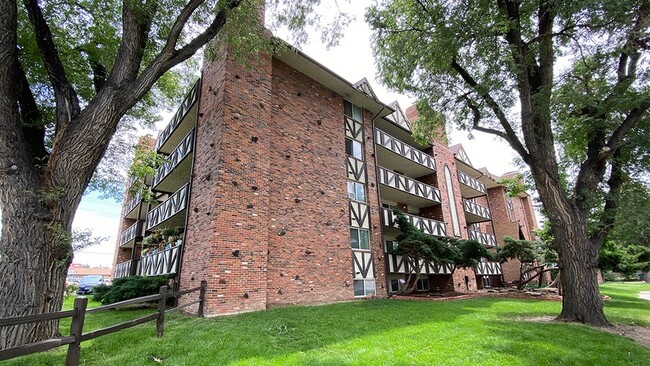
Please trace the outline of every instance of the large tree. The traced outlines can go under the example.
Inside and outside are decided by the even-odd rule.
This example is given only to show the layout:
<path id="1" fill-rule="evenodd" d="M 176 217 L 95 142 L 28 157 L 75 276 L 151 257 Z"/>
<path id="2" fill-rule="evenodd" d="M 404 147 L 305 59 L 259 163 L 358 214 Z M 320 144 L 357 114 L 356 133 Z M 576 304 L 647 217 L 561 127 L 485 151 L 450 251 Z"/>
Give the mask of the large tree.
<path id="1" fill-rule="evenodd" d="M 616 210 L 616 196 L 639 145 L 639 137 L 645 136 L 650 102 L 648 59 L 648 24 L 650 20 L 650 0 L 566 0 L 478 0 L 444 1 L 396 0 L 382 1 L 368 10 L 367 19 L 374 31 L 373 44 L 380 75 L 388 85 L 402 91 L 409 91 L 422 99 L 418 106 L 432 108 L 467 129 L 495 135 L 506 141 L 528 166 L 547 215 L 556 241 L 565 294 L 559 320 L 581 322 L 601 326 L 608 325 L 597 283 L 598 252 L 611 227 L 612 212 Z M 604 217 L 598 230 L 588 231 L 588 219 L 599 202 L 603 203 Z"/>
<path id="2" fill-rule="evenodd" d="M 0 199 L 2 222 L 0 245 L 0 318 L 52 312 L 61 309 L 66 274 L 73 255 L 71 224 L 80 200 L 121 121 L 128 114 L 137 116 L 133 109 L 155 100 L 177 82 L 168 71 L 187 60 L 216 36 L 229 43 L 233 52 L 244 58 L 272 48 L 259 21 L 264 5 L 264 0 L 185 0 L 71 1 L 23 0 L 22 2 L 4 1 L 0 4 Z M 285 6 L 280 18 L 291 29 L 299 29 L 307 23 L 312 23 L 319 17 L 312 11 L 320 0 L 270 0 L 267 5 L 273 10 Z M 58 332 L 56 321 L 0 329 L 0 349 L 46 338 Z M 160 83 L 172 84 L 169 88 L 161 87 Z"/>

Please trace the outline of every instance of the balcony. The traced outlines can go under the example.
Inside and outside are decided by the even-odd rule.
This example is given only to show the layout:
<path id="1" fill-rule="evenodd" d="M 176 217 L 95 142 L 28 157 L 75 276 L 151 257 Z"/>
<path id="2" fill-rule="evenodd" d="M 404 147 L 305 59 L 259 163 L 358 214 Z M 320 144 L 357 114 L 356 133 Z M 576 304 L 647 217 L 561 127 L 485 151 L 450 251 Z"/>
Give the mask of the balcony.
<path id="1" fill-rule="evenodd" d="M 380 193 L 382 198 L 388 200 L 405 203 L 413 207 L 423 207 L 430 206 L 434 203 L 441 203 L 440 191 L 434 187 L 378 166 L 378 181 L 380 185 Z"/>
<path id="2" fill-rule="evenodd" d="M 167 223 L 169 227 L 183 226 L 184 222 L 184 215 L 179 215 L 179 213 L 184 212 L 187 205 L 189 189 L 187 184 L 186 184 L 172 195 L 166 200 L 151 210 L 147 215 L 147 220 L 146 229 L 150 230 L 163 223 Z"/>
<path id="3" fill-rule="evenodd" d="M 491 215 L 489 209 L 483 206 L 477 204 L 469 200 L 463 199 L 463 205 L 466 218 L 466 222 L 469 224 L 491 220 Z"/>
<path id="4" fill-rule="evenodd" d="M 396 273 L 407 274 L 412 272 L 408 262 L 406 261 L 402 255 L 390 254 L 386 254 L 385 256 L 387 263 L 387 269 L 388 273 Z M 421 266 L 421 274 L 443 274 L 448 275 L 452 273 L 453 265 L 449 264 L 439 264 L 426 261 L 422 261 L 418 264 Z"/>
<path id="5" fill-rule="evenodd" d="M 500 262 L 481 262 L 474 268 L 476 275 L 488 276 L 491 275 L 502 275 L 502 268 Z"/>
<path id="6" fill-rule="evenodd" d="M 447 236 L 446 231 L 446 224 L 443 222 L 408 214 L 405 214 L 411 224 L 425 233 L 429 235 L 439 236 L 442 237 Z M 387 227 L 398 228 L 395 216 L 392 211 L 393 210 L 382 208 L 382 217 L 383 225 Z"/>
<path id="7" fill-rule="evenodd" d="M 382 148 L 377 149 L 377 158 L 379 163 L 383 166 L 396 168 L 408 175 L 417 177 L 427 175 L 436 171 L 435 159 L 431 156 L 376 128 L 375 129 L 375 143 Z"/>
<path id="8" fill-rule="evenodd" d="M 140 260 L 140 276 L 155 276 L 160 275 L 173 274 L 177 272 L 182 245 L 180 244 L 160 252 L 143 256 Z"/>
<path id="9" fill-rule="evenodd" d="M 461 193 L 462 197 L 467 198 L 472 198 L 485 195 L 487 194 L 487 191 L 485 185 L 476 179 L 465 173 L 459 170 L 458 171 L 458 178 L 460 183 Z"/>
<path id="10" fill-rule="evenodd" d="M 136 260 L 130 260 L 128 261 L 116 264 L 114 278 L 126 277 L 134 275 L 137 273 L 137 265 L 138 261 Z"/>
<path id="11" fill-rule="evenodd" d="M 178 145 L 193 127 L 197 118 L 197 108 L 195 106 L 200 94 L 201 79 L 199 79 L 192 88 L 182 103 L 173 117 L 163 131 L 160 132 L 157 138 L 155 150 L 164 154 L 170 154 L 173 148 Z"/>
<path id="12" fill-rule="evenodd" d="M 487 234 L 477 230 L 468 229 L 469 239 L 477 241 L 485 246 L 494 247 L 497 245 L 497 241 L 494 235 Z"/>
<path id="13" fill-rule="evenodd" d="M 153 178 L 152 185 L 152 189 L 162 192 L 173 192 L 188 181 L 191 171 L 191 158 L 186 158 L 192 154 L 194 142 L 194 129 L 192 129 L 178 146 L 172 152 L 167 158 L 166 162 L 158 168 L 156 173 Z"/>
<path id="14" fill-rule="evenodd" d="M 134 219 L 139 219 L 140 212 L 140 208 L 143 201 L 139 192 L 138 191 L 131 199 L 125 203 L 124 208 L 124 212 L 125 218 Z"/>
<path id="15" fill-rule="evenodd" d="M 143 222 L 139 220 L 132 225 L 128 228 L 120 233 L 119 240 L 119 247 L 132 247 L 136 240 L 138 238 L 142 237 L 143 232 L 142 231 Z"/>

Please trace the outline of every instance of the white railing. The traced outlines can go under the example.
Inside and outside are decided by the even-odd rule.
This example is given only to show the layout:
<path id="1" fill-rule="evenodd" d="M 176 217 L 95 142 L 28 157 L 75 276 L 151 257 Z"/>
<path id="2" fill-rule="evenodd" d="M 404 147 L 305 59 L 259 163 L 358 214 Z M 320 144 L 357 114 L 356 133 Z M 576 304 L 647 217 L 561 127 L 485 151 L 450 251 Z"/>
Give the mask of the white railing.
<path id="1" fill-rule="evenodd" d="M 468 200 L 463 200 L 463 204 L 465 212 L 467 212 L 487 219 L 491 219 L 491 215 L 489 209 L 485 207 Z"/>
<path id="2" fill-rule="evenodd" d="M 379 175 L 378 173 L 378 181 L 379 183 L 396 189 L 413 195 L 439 203 L 441 202 L 440 191 L 436 188 L 427 184 L 423 183 L 378 166 Z"/>
<path id="3" fill-rule="evenodd" d="M 409 263 L 404 256 L 395 254 L 386 254 L 385 256 L 388 266 L 388 273 L 412 273 Z M 424 261 L 419 261 L 420 271 L 421 274 L 451 274 L 453 269 L 453 264 L 438 264 L 434 262 Z"/>
<path id="4" fill-rule="evenodd" d="M 488 193 L 487 192 L 485 185 L 481 182 L 465 173 L 459 170 L 458 172 L 458 176 L 460 183 L 473 189 L 479 191 L 484 194 Z"/>
<path id="5" fill-rule="evenodd" d="M 430 155 L 423 152 L 382 131 L 378 129 L 375 129 L 375 139 L 377 144 L 407 159 L 433 170 L 436 170 L 436 166 L 434 158 Z"/>
<path id="6" fill-rule="evenodd" d="M 497 242 L 495 236 L 476 230 L 468 229 L 469 239 L 477 241 L 482 244 L 488 246 L 496 246 Z"/>
<path id="7" fill-rule="evenodd" d="M 145 255 L 140 258 L 140 275 L 145 276 L 152 276 L 170 274 L 176 273 L 178 266 L 182 244 L 181 244 L 154 254 L 149 254 Z"/>
<path id="8" fill-rule="evenodd" d="M 188 183 L 178 190 L 165 201 L 148 212 L 146 228 L 148 230 L 171 218 L 173 216 L 182 211 L 186 208 L 188 195 Z"/>
<path id="9" fill-rule="evenodd" d="M 189 111 L 196 101 L 198 100 L 201 82 L 200 78 L 192 88 L 182 103 L 173 117 L 165 128 L 165 129 L 160 132 L 157 138 L 155 149 L 157 152 L 164 145 L 167 140 L 173 133 L 185 116 Z"/>
<path id="10" fill-rule="evenodd" d="M 501 275 L 502 273 L 502 268 L 500 263 L 498 262 L 480 262 L 475 268 L 475 273 L 478 275 Z"/>
<path id="11" fill-rule="evenodd" d="M 411 224 L 425 233 L 429 235 L 440 236 L 447 236 L 446 231 L 446 224 L 443 222 L 426 218 L 408 214 L 405 214 Z M 382 215 L 383 225 L 385 226 L 398 228 L 396 221 L 396 217 L 390 209 L 382 208 Z"/>
<path id="12" fill-rule="evenodd" d="M 129 214 L 142 200 L 141 196 L 139 192 L 138 192 L 126 203 L 124 211 L 125 216 Z"/>
<path id="13" fill-rule="evenodd" d="M 142 235 L 142 221 L 138 220 L 128 228 L 120 233 L 119 241 L 119 245 L 121 246 L 133 240 L 137 237 Z"/>
<path id="14" fill-rule="evenodd" d="M 136 272 L 132 269 L 137 265 L 137 260 L 130 260 L 128 261 L 116 264 L 114 278 L 127 277 Z"/>
<path id="15" fill-rule="evenodd" d="M 156 173 L 153 178 L 152 184 L 152 188 L 155 188 L 164 178 L 168 176 L 171 171 L 192 151 L 194 138 L 194 129 L 192 129 L 179 145 L 172 152 L 167 158 L 167 161 L 157 169 Z"/>

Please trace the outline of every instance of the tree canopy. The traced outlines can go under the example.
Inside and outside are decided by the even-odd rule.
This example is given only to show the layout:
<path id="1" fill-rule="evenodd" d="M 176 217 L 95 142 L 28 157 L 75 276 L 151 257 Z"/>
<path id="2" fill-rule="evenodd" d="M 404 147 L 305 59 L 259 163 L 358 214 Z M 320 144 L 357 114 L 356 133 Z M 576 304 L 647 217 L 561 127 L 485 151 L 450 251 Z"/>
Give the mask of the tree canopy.
<path id="1" fill-rule="evenodd" d="M 647 173 L 648 133 L 648 109 L 650 105 L 650 71 L 647 59 L 650 16 L 650 2 L 646 0 L 599 1 L 587 0 L 555 1 L 504 0 L 422 1 L 384 0 L 369 9 L 365 17 L 373 29 L 373 47 L 381 77 L 389 87 L 416 95 L 429 108 L 445 115 L 447 120 L 467 130 L 488 133 L 502 138 L 514 149 L 529 168 L 558 243 L 559 265 L 562 269 L 565 293 L 560 320 L 608 325 L 603 312 L 596 279 L 599 249 L 609 233 L 618 207 L 616 199 L 624 180 Z M 602 202 L 602 219 L 596 231 L 587 231 L 588 219 Z"/>

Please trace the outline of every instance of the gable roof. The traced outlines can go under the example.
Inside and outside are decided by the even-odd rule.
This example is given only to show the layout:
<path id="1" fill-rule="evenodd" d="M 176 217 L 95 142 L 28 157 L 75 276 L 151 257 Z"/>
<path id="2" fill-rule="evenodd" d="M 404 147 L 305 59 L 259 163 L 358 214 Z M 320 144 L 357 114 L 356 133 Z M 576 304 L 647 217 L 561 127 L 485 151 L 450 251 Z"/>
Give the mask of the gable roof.
<path id="1" fill-rule="evenodd" d="M 367 79 L 365 77 L 353 84 L 353 87 L 361 91 L 370 97 L 375 100 L 378 100 L 377 97 L 369 83 Z"/>

